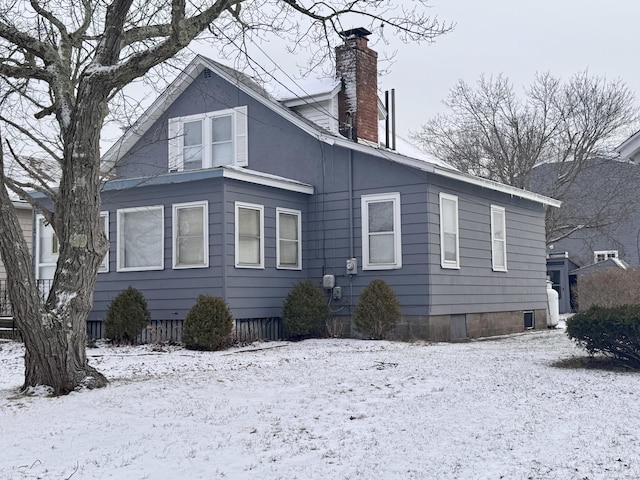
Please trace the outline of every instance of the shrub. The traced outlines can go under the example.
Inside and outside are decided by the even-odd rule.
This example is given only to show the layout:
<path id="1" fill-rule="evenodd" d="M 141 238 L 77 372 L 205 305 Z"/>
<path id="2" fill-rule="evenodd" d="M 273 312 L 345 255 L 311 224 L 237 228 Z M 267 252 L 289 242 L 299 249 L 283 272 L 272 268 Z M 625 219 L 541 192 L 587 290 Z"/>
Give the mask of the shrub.
<path id="1" fill-rule="evenodd" d="M 287 296 L 283 305 L 282 316 L 283 325 L 286 338 L 296 340 L 311 337 L 325 336 L 326 322 L 329 315 L 329 307 L 323 291 L 319 288 L 310 280 L 306 280 L 300 282 L 293 287 Z"/>
<path id="2" fill-rule="evenodd" d="M 354 313 L 354 322 L 357 330 L 373 339 L 383 339 L 387 334 L 395 325 L 400 317 L 400 305 L 393 290 L 382 280 L 376 279 L 369 283 L 361 293 L 357 306 Z"/>
<path id="3" fill-rule="evenodd" d="M 594 306 L 583 312 L 578 313 L 567 320 L 567 335 L 574 340 L 591 355 L 598 353 L 614 359 L 625 366 L 632 368 L 640 368 L 640 305 L 626 305 L 610 308 Z"/>
<path id="4" fill-rule="evenodd" d="M 579 275 L 576 290 L 576 299 L 578 303 L 580 311 L 584 311 L 595 305 L 603 307 L 614 307 L 623 305 L 640 304 L 640 268 L 625 269 L 610 268 L 582 276 Z"/>
<path id="5" fill-rule="evenodd" d="M 115 343 L 135 343 L 143 328 L 147 326 L 150 320 L 150 314 L 147 307 L 147 303 L 142 293 L 133 287 L 130 286 L 118 294 L 111 302 L 108 308 L 105 323 L 105 337 Z"/>
<path id="6" fill-rule="evenodd" d="M 184 321 L 182 339 L 186 348 L 197 350 L 219 350 L 231 344 L 231 335 L 234 323 L 233 318 L 225 301 L 218 297 L 204 295 L 200 295 L 196 300 L 195 304 L 189 311 Z"/>

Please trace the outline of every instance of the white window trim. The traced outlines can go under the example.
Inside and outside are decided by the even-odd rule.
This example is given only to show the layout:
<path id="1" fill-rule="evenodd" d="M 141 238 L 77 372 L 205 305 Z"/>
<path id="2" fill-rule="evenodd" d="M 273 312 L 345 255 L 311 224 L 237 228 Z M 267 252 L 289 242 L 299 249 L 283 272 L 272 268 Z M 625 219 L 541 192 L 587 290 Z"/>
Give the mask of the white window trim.
<path id="1" fill-rule="evenodd" d="M 604 260 L 600 260 L 600 261 L 604 261 L 610 258 L 614 258 L 617 259 L 619 258 L 619 254 L 618 250 L 596 250 L 598 251 L 594 251 L 594 263 L 599 263 L 598 259 L 598 255 L 603 255 L 605 256 Z"/>
<path id="2" fill-rule="evenodd" d="M 264 242 L 265 238 L 264 233 L 264 207 L 263 205 L 240 202 L 235 202 L 235 215 L 234 219 L 235 231 L 235 268 L 264 269 Z M 259 211 L 260 219 L 260 235 L 259 264 L 247 264 L 239 262 L 240 252 L 240 246 L 239 237 L 240 233 L 239 224 L 239 211 L 241 208 L 246 209 L 251 209 Z"/>
<path id="3" fill-rule="evenodd" d="M 276 247 L 277 269 L 290 270 L 302 270 L 302 238 L 301 211 L 291 209 L 276 207 Z M 280 214 L 292 215 L 297 217 L 297 252 L 298 264 L 295 266 L 283 265 L 281 264 L 280 249 Z"/>
<path id="4" fill-rule="evenodd" d="M 100 211 L 100 219 L 103 223 L 104 232 L 108 241 L 109 239 L 109 211 Z M 98 273 L 109 273 L 109 249 L 103 259 L 98 269 Z"/>
<path id="5" fill-rule="evenodd" d="M 164 206 L 160 205 L 156 205 L 154 206 L 131 207 L 129 208 L 117 209 L 117 237 L 118 241 L 117 250 L 117 272 L 142 271 L 164 270 L 164 244 L 165 240 L 164 235 L 165 228 L 164 221 Z M 162 252 L 160 265 L 145 267 L 122 267 L 121 264 L 123 259 L 122 250 L 124 247 L 124 242 L 122 238 L 123 231 L 122 226 L 122 214 L 139 211 L 153 211 L 156 210 L 160 211 L 161 225 L 161 250 Z"/>
<path id="6" fill-rule="evenodd" d="M 168 172 L 184 171 L 183 144 L 183 127 L 184 123 L 229 115 L 232 115 L 232 135 L 234 152 L 232 166 L 248 166 L 247 121 L 247 106 L 240 107 L 186 116 L 171 118 L 168 121 Z M 211 129 L 204 125 L 203 130 L 203 168 L 212 168 L 211 149 Z"/>
<path id="7" fill-rule="evenodd" d="M 460 269 L 460 259 L 459 236 L 459 215 L 458 196 L 447 194 L 441 192 L 439 196 L 440 229 L 440 240 L 441 262 L 441 267 L 449 269 Z M 443 241 L 445 232 L 444 231 L 444 222 L 442 221 L 443 215 L 443 201 L 450 201 L 454 202 L 456 211 L 455 222 L 456 250 L 456 261 L 445 260 L 444 242 Z"/>
<path id="8" fill-rule="evenodd" d="M 40 269 L 43 267 L 57 267 L 57 254 L 51 254 L 56 256 L 56 262 L 46 262 L 42 263 L 40 262 L 41 254 L 41 233 L 42 223 L 46 221 L 45 217 L 40 214 L 36 214 L 36 224 L 35 241 L 36 245 L 35 252 L 35 272 L 36 280 L 51 280 L 49 279 L 44 279 L 40 278 Z M 51 233 L 55 236 L 55 232 Z"/>
<path id="9" fill-rule="evenodd" d="M 208 201 L 195 201 L 197 202 L 178 203 L 172 205 L 172 224 L 173 228 L 172 235 L 172 257 L 173 269 L 209 268 L 209 247 L 208 216 Z M 203 249 L 204 263 L 200 264 L 178 264 L 178 244 L 177 240 L 178 226 L 178 210 L 186 208 L 192 208 L 194 207 L 203 207 L 203 246 L 202 244 Z"/>
<path id="10" fill-rule="evenodd" d="M 399 192 L 365 195 L 361 195 L 361 212 L 362 244 L 363 270 L 385 270 L 398 269 L 402 268 L 401 216 L 401 201 Z M 369 240 L 369 203 L 388 202 L 389 201 L 393 202 L 394 229 L 394 254 L 395 262 L 391 263 L 374 263 L 370 262 Z"/>
<path id="11" fill-rule="evenodd" d="M 492 267 L 493 271 L 506 272 L 507 270 L 507 236 L 506 213 L 505 208 L 491 204 L 491 236 L 492 258 Z M 504 238 L 496 238 L 494 220 L 494 214 L 498 214 L 502 215 L 503 227 L 503 232 Z M 502 266 L 497 264 L 496 260 L 498 260 L 497 256 L 497 252 L 495 248 L 495 242 L 501 242 L 504 244 L 503 251 Z"/>

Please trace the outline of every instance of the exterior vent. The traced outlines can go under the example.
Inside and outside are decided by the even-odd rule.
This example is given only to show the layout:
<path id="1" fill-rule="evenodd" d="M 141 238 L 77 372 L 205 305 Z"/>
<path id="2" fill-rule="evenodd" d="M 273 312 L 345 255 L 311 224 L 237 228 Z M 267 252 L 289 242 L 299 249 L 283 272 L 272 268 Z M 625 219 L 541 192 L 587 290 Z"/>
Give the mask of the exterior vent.
<path id="1" fill-rule="evenodd" d="M 206 78 L 211 78 L 212 74 L 211 70 L 207 69 L 204 69 L 203 73 L 203 77 Z"/>
<path id="2" fill-rule="evenodd" d="M 524 313 L 523 311 L 524 319 L 524 328 L 527 329 L 533 329 L 535 326 L 535 312 L 533 311 L 525 311 Z"/>

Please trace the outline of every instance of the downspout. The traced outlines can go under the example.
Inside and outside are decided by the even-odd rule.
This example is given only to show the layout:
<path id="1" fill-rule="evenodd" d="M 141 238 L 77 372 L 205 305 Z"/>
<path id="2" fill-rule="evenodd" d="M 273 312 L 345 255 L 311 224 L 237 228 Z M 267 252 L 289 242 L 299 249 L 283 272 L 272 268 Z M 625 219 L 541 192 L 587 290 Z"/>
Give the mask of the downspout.
<path id="1" fill-rule="evenodd" d="M 349 220 L 349 249 L 350 258 L 354 258 L 355 254 L 354 237 L 354 233 L 353 190 L 353 150 L 349 149 L 348 164 L 348 198 Z M 349 275 L 349 287 L 350 293 L 349 310 L 349 314 L 353 314 L 353 275 Z"/>

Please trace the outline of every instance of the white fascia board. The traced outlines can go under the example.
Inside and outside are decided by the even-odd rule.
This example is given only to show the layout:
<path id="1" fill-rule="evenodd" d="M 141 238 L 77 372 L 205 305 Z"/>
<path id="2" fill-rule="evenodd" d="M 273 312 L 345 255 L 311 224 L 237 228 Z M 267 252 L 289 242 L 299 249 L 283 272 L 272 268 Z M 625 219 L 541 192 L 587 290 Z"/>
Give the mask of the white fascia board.
<path id="1" fill-rule="evenodd" d="M 507 194 L 524 199 L 529 200 L 556 208 L 560 207 L 562 203 L 561 201 L 532 192 L 515 187 L 490 180 L 458 172 L 451 171 L 436 167 L 434 172 L 435 174 L 460 181 Z"/>
<path id="2" fill-rule="evenodd" d="M 33 209 L 32 205 L 27 202 L 23 201 L 11 201 L 12 205 L 17 209 L 27 210 L 31 210 Z"/>
<path id="3" fill-rule="evenodd" d="M 615 149 L 620 155 L 624 159 L 630 158 L 636 154 L 640 149 L 640 131 L 633 134 Z"/>
<path id="4" fill-rule="evenodd" d="M 339 84 L 330 91 L 312 95 L 298 97 L 281 100 L 281 103 L 287 107 L 293 107 L 310 104 L 318 103 L 330 100 L 336 96 L 342 87 Z"/>
<path id="5" fill-rule="evenodd" d="M 280 189 L 305 194 L 312 195 L 315 191 L 313 186 L 282 177 L 281 177 L 243 168 L 230 167 L 226 166 L 221 168 L 223 169 L 223 177 L 236 180 Z"/>

